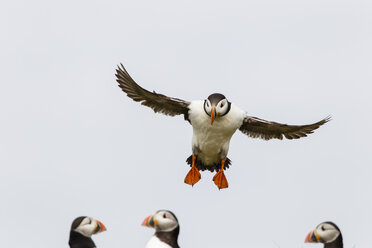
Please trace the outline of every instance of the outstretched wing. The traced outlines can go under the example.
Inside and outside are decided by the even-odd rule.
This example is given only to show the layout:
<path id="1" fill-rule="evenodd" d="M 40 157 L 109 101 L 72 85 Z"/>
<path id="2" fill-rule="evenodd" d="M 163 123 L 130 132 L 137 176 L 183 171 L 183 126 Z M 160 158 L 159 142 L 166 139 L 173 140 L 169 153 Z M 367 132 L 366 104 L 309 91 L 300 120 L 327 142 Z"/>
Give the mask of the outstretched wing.
<path id="1" fill-rule="evenodd" d="M 151 108 L 156 112 L 162 113 L 166 115 L 172 116 L 184 114 L 186 120 L 188 116 L 189 104 L 191 103 L 180 99 L 168 97 L 164 95 L 155 92 L 150 92 L 143 88 L 138 85 L 131 77 L 126 70 L 122 64 L 116 70 L 117 83 L 119 83 L 119 87 L 131 98 L 135 101 L 139 102 L 143 105 L 147 106 Z"/>
<path id="2" fill-rule="evenodd" d="M 322 125 L 331 120 L 331 118 L 327 117 L 320 121 L 312 124 L 306 125 L 292 125 L 282 124 L 274 122 L 268 121 L 254 117 L 247 116 L 244 120 L 239 130 L 245 134 L 253 138 L 259 138 L 267 140 L 272 139 L 278 139 L 282 140 L 283 136 L 288 139 L 297 139 L 302 137 L 306 137 L 309 134 L 313 133 L 314 130 L 318 128 Z"/>

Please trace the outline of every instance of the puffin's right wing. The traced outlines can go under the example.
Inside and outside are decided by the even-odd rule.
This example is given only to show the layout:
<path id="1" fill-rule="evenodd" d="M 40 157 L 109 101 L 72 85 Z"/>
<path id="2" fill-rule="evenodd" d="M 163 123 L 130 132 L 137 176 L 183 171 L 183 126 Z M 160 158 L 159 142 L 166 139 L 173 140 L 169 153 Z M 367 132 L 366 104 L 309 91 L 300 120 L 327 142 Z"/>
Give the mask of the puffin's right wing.
<path id="1" fill-rule="evenodd" d="M 119 65 L 117 70 L 116 68 L 116 75 L 118 84 L 119 82 L 119 87 L 126 93 L 128 97 L 132 98 L 134 101 L 141 102 L 141 104 L 147 106 L 151 108 L 156 112 L 162 113 L 166 115 L 173 116 L 177 115 L 184 114 L 187 121 L 188 117 L 188 113 L 190 102 L 185 101 L 180 99 L 168 97 L 164 95 L 155 92 L 150 92 L 143 88 L 138 85 L 131 77 L 122 64 L 120 68 Z"/>
<path id="2" fill-rule="evenodd" d="M 278 123 L 261 119 L 255 117 L 247 116 L 243 121 L 243 123 L 239 129 L 243 133 L 253 138 L 259 138 L 267 140 L 272 139 L 278 139 L 282 140 L 283 136 L 288 139 L 297 139 L 302 137 L 306 137 L 309 134 L 313 133 L 314 130 L 318 128 L 322 125 L 331 120 L 332 118 L 328 117 L 318 122 L 312 124 L 306 125 L 290 125 Z"/>

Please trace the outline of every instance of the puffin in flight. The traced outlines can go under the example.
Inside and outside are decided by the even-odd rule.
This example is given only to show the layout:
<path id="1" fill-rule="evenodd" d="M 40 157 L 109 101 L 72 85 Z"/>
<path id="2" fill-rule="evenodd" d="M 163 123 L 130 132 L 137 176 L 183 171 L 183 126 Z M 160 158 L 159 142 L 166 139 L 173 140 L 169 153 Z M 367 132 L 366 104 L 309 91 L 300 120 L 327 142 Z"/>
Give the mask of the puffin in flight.
<path id="1" fill-rule="evenodd" d="M 178 241 L 178 237 L 180 229 L 178 221 L 175 215 L 171 211 L 167 210 L 160 210 L 144 219 L 141 225 L 155 229 L 155 233 L 151 239 L 147 242 L 146 248 L 179 248 Z"/>
<path id="2" fill-rule="evenodd" d="M 85 216 L 80 216 L 82 217 L 77 217 L 73 222 L 71 226 L 69 241 L 69 244 L 70 248 L 96 248 L 96 246 L 91 237 L 93 234 L 97 234 L 106 231 L 106 227 L 99 221 L 93 218 Z"/>
<path id="3" fill-rule="evenodd" d="M 127 96 L 140 103 L 151 108 L 156 112 L 171 116 L 180 115 L 184 115 L 184 119 L 188 121 L 192 126 L 193 130 L 192 147 L 192 155 L 186 161 L 192 167 L 185 178 L 184 182 L 192 186 L 200 180 L 201 176 L 199 170 L 217 171 L 213 178 L 214 182 L 219 189 L 228 188 L 228 183 L 223 171 L 232 163 L 227 156 L 229 148 L 230 139 L 237 129 L 243 133 L 253 138 L 260 138 L 265 140 L 274 139 L 297 139 L 306 136 L 330 120 L 330 117 L 309 125 L 286 125 L 249 116 L 241 109 L 233 103 L 229 102 L 224 95 L 217 93 L 211 94 L 206 100 L 187 101 L 176 98 L 169 97 L 155 92 L 151 92 L 138 85 L 131 77 L 122 64 L 116 70 L 116 75 L 119 86 L 127 95 Z"/>
<path id="4" fill-rule="evenodd" d="M 307 243 L 322 243 L 324 244 L 324 248 L 343 248 L 343 240 L 341 232 L 337 225 L 332 222 L 327 221 L 320 224 L 306 236 L 305 241 Z"/>

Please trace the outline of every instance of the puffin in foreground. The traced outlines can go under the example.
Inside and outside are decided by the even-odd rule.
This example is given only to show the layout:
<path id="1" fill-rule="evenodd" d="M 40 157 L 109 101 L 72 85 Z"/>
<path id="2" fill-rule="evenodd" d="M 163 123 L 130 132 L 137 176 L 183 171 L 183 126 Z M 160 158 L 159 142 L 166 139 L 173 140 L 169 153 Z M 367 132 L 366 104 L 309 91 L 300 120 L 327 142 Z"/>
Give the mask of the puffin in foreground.
<path id="1" fill-rule="evenodd" d="M 99 221 L 93 218 L 85 216 L 82 216 L 77 218 L 72 222 L 70 233 L 69 244 L 70 248 L 95 248 L 96 246 L 91 237 L 93 234 L 97 234 L 101 232 L 106 231 L 106 227 Z"/>
<path id="2" fill-rule="evenodd" d="M 306 236 L 305 241 L 307 243 L 322 243 L 324 244 L 324 248 L 343 248 L 343 240 L 341 232 L 337 225 L 332 222 L 327 221 L 329 222 L 324 222 L 320 224 Z"/>
<path id="3" fill-rule="evenodd" d="M 175 215 L 171 211 L 167 210 L 160 210 L 144 219 L 141 225 L 156 229 L 155 230 L 155 233 L 149 241 L 146 246 L 146 248 L 179 248 L 178 241 L 178 237 L 180 229 L 178 221 Z"/>
<path id="4" fill-rule="evenodd" d="M 128 73 L 122 64 L 116 71 L 116 75 L 119 86 L 129 97 L 138 102 L 153 109 L 155 112 L 159 112 L 169 116 L 182 115 L 193 126 L 192 151 L 192 155 L 185 161 L 190 164 L 191 168 L 184 181 L 186 184 L 195 185 L 201 178 L 200 170 L 218 171 L 212 179 L 219 189 L 228 188 L 228 183 L 223 171 L 232 163 L 227 156 L 229 148 L 230 139 L 237 129 L 249 136 L 253 138 L 260 138 L 265 140 L 274 139 L 297 139 L 306 136 L 330 120 L 330 117 L 309 125 L 289 125 L 268 121 L 251 116 L 247 116 L 246 112 L 242 110 L 234 104 L 228 101 L 224 95 L 217 93 L 211 94 L 207 99 L 188 102 L 183 100 L 148 91 L 137 84 Z"/>

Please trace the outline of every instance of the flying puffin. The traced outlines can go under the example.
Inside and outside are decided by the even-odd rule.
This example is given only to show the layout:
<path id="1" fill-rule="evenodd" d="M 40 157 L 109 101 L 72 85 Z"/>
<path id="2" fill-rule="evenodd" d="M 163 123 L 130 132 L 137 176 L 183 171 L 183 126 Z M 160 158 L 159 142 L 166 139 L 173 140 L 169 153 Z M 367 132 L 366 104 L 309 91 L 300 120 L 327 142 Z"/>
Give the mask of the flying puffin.
<path id="1" fill-rule="evenodd" d="M 156 229 L 155 230 L 155 233 L 149 241 L 146 246 L 146 248 L 179 248 L 178 241 L 178 237 L 180 229 L 178 221 L 175 215 L 171 211 L 167 210 L 160 210 L 144 219 L 141 225 Z"/>
<path id="2" fill-rule="evenodd" d="M 183 182 L 192 186 L 200 180 L 201 176 L 199 170 L 218 171 L 212 179 L 219 189 L 228 188 L 228 183 L 223 171 L 232 163 L 227 156 L 229 148 L 230 139 L 237 129 L 243 133 L 253 138 L 260 138 L 265 140 L 274 139 L 297 139 L 306 136 L 330 120 L 330 117 L 309 125 L 286 125 L 249 116 L 242 110 L 233 103 L 229 102 L 224 95 L 217 93 L 211 94 L 206 100 L 187 101 L 148 91 L 137 84 L 131 77 L 122 64 L 116 71 L 116 75 L 119 86 L 129 97 L 138 102 L 153 109 L 155 112 L 159 112 L 169 116 L 184 115 L 184 119 L 188 121 L 193 127 L 192 150 L 192 155 L 185 161 L 192 167 Z"/>
<path id="3" fill-rule="evenodd" d="M 95 248 L 96 246 L 91 237 L 94 233 L 95 234 L 102 232 L 106 230 L 106 227 L 101 222 L 90 217 L 84 216 L 82 216 L 77 218 L 72 222 L 70 233 L 69 244 L 70 248 Z"/>
<path id="4" fill-rule="evenodd" d="M 343 240 L 341 232 L 337 225 L 332 222 L 324 222 L 320 224 L 306 236 L 305 242 L 308 243 L 322 243 L 324 244 L 324 248 L 343 248 Z"/>

